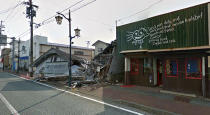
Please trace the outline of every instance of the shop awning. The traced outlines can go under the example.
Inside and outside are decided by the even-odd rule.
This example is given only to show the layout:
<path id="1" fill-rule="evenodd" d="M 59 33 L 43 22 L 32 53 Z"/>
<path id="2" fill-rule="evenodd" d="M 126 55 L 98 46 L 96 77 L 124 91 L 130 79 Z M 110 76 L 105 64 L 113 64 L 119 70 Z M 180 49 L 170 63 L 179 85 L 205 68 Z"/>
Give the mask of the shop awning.
<path id="1" fill-rule="evenodd" d="M 210 50 L 210 46 L 200 46 L 196 47 L 192 47 L 178 48 L 174 48 L 162 49 L 148 50 L 127 50 L 119 52 L 122 54 L 133 53 L 152 53 L 165 52 L 178 51 L 182 51 L 197 50 Z"/>
<path id="2" fill-rule="evenodd" d="M 210 46 L 199 46 L 197 47 L 192 47 L 180 48 L 176 48 L 164 49 L 150 50 L 147 52 L 150 53 L 163 52 L 176 51 L 180 51 L 193 50 L 202 50 L 206 49 L 206 50 L 210 49 Z"/>
<path id="3" fill-rule="evenodd" d="M 148 50 L 127 50 L 119 52 L 122 54 L 131 53 L 142 53 L 150 51 Z"/>

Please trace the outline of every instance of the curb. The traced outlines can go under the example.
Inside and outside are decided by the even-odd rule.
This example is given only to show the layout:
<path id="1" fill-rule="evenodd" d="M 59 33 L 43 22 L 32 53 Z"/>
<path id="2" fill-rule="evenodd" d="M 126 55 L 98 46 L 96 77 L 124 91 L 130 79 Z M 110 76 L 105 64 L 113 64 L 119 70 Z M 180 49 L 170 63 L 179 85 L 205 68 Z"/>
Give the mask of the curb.
<path id="1" fill-rule="evenodd" d="M 172 112 L 167 111 L 165 110 L 152 107 L 144 105 L 131 102 L 125 100 L 117 99 L 118 100 L 106 97 L 102 97 L 105 99 L 103 100 L 114 102 L 114 103 L 127 105 L 127 106 L 135 108 L 148 113 L 150 114 L 159 115 L 179 115 L 179 114 Z M 74 91 L 72 92 L 77 92 L 85 95 L 97 98 L 101 98 L 99 96 L 95 95 L 91 95 L 91 94 L 79 91 Z"/>
<path id="2" fill-rule="evenodd" d="M 165 90 L 160 90 L 160 93 L 172 94 L 173 95 L 184 96 L 194 98 L 198 97 L 194 94 L 190 94 L 184 93 L 176 92 Z"/>
<path id="3" fill-rule="evenodd" d="M 179 114 L 172 112 L 167 111 L 165 110 L 152 107 L 140 104 L 138 104 L 130 102 L 123 100 L 116 100 L 116 102 L 118 102 L 122 104 L 129 105 L 127 106 L 133 107 L 137 109 L 139 109 L 143 111 L 148 112 L 155 115 L 179 115 Z"/>
<path id="4" fill-rule="evenodd" d="M 71 88 L 67 86 L 68 87 L 65 87 L 69 89 L 62 88 L 60 89 L 66 90 L 79 94 L 86 95 L 87 97 L 91 97 L 96 99 L 101 100 L 105 102 L 107 102 L 120 105 L 125 105 L 129 107 L 136 108 L 134 109 L 139 109 L 140 111 L 144 111 L 146 113 L 154 115 L 179 115 L 179 114 L 172 112 L 167 111 L 165 110 L 152 107 L 144 105 L 131 102 L 125 100 L 117 99 L 113 99 L 109 97 L 102 97 L 92 94 L 91 94 L 87 92 L 83 92 L 79 90 L 73 89 L 71 89 Z M 54 85 L 52 86 L 59 88 L 61 88 Z M 50 85 L 51 85 L 53 84 L 48 84 Z M 49 83 L 45 83 L 47 84 Z"/>

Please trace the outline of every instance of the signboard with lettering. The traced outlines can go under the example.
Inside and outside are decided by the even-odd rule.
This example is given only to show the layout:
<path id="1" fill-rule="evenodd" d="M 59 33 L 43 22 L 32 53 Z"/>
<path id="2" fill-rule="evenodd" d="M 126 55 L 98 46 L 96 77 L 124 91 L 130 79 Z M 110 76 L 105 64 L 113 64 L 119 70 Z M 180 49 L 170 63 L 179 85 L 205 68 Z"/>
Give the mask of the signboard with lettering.
<path id="1" fill-rule="evenodd" d="M 7 44 L 7 36 L 5 35 L 0 35 L 0 46 L 6 46 Z"/>
<path id="2" fill-rule="evenodd" d="M 117 27 L 117 40 L 120 51 L 126 50 L 151 49 L 156 49 L 177 48 L 190 47 L 201 46 L 205 46 L 209 44 L 208 33 L 208 3 L 196 6 L 169 13 L 158 16 L 153 17 L 140 21 L 132 23 Z"/>

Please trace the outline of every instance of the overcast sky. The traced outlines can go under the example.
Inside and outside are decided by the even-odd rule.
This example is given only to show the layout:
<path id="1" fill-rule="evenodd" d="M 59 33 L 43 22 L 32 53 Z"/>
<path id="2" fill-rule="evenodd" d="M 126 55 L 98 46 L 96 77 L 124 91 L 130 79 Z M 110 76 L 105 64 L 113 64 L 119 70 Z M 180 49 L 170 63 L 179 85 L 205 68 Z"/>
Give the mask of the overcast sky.
<path id="1" fill-rule="evenodd" d="M 101 40 L 109 43 L 116 38 L 115 35 L 115 21 L 118 20 L 118 25 L 121 25 L 140 20 L 157 15 L 165 13 L 184 8 L 198 4 L 209 2 L 210 0 L 96 0 L 96 1 L 72 13 L 72 30 L 78 27 L 81 31 L 81 37 L 73 39 L 74 45 L 81 46 L 87 46 L 86 41 L 90 41 L 91 45 L 97 40 Z M 8 9 L 23 1 L 24 0 L 0 0 L 0 20 L 4 20 L 5 30 L 6 31 L 2 33 L 10 37 L 14 36 L 17 37 L 22 33 L 29 29 L 29 19 L 26 18 L 25 13 L 25 5 L 21 5 L 14 9 L 6 13 L 1 14 L 1 11 Z M 37 11 L 37 15 L 35 19 L 35 23 L 40 23 L 44 20 L 56 14 L 56 12 L 61 11 L 81 0 L 33 0 L 34 4 L 39 6 L 39 9 Z M 55 21 L 48 24 L 46 24 L 35 30 L 34 34 L 37 35 L 47 36 L 49 42 L 52 42 L 65 44 L 69 44 L 68 35 L 68 22 L 64 19 L 62 25 L 57 25 Z M 74 10 L 93 0 L 85 0 L 81 3 L 70 9 Z M 29 34 L 28 34 L 20 38 L 23 40 L 29 40 Z M 69 13 L 67 11 L 62 13 Z"/>

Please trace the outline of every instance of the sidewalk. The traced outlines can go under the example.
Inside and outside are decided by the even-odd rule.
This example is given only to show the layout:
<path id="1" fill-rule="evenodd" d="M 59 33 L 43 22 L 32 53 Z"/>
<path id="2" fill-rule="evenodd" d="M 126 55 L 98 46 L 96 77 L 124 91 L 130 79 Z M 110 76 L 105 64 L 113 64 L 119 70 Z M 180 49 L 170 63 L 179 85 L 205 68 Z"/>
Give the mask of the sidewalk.
<path id="1" fill-rule="evenodd" d="M 123 103 L 133 106 L 137 108 L 142 109 L 148 112 L 156 114 L 174 114 L 195 115 L 209 115 L 210 113 L 210 101 L 205 100 L 203 99 L 186 97 L 168 94 L 158 92 L 161 90 L 158 88 L 151 88 L 138 86 L 130 87 L 110 86 L 105 86 L 107 87 L 102 87 L 91 90 L 88 90 L 84 88 L 79 89 L 80 92 L 91 95 L 94 95 L 105 99 L 106 98 L 112 99 L 113 101 L 117 101 Z"/>
<path id="2" fill-rule="evenodd" d="M 9 71 L 3 71 L 6 72 L 11 73 L 17 75 L 21 77 L 29 80 L 30 79 L 32 79 L 32 77 L 30 77 L 29 73 L 24 71 L 20 71 L 19 73 L 14 72 L 16 73 Z"/>
<path id="3" fill-rule="evenodd" d="M 156 115 L 178 114 L 191 115 L 209 115 L 210 113 L 210 101 L 207 99 L 187 97 L 175 95 L 170 94 L 160 93 L 161 88 L 154 88 L 138 86 L 124 87 L 119 86 L 121 85 L 91 85 L 93 86 L 88 86 L 72 90 L 71 91 L 84 94 L 85 95 L 94 96 L 94 97 L 105 101 L 107 100 L 118 103 L 127 105 Z M 60 88 L 66 89 L 65 85 L 61 82 L 45 82 Z M 19 74 L 20 76 L 25 78 L 28 79 L 28 75 L 21 73 L 23 74 Z"/>

